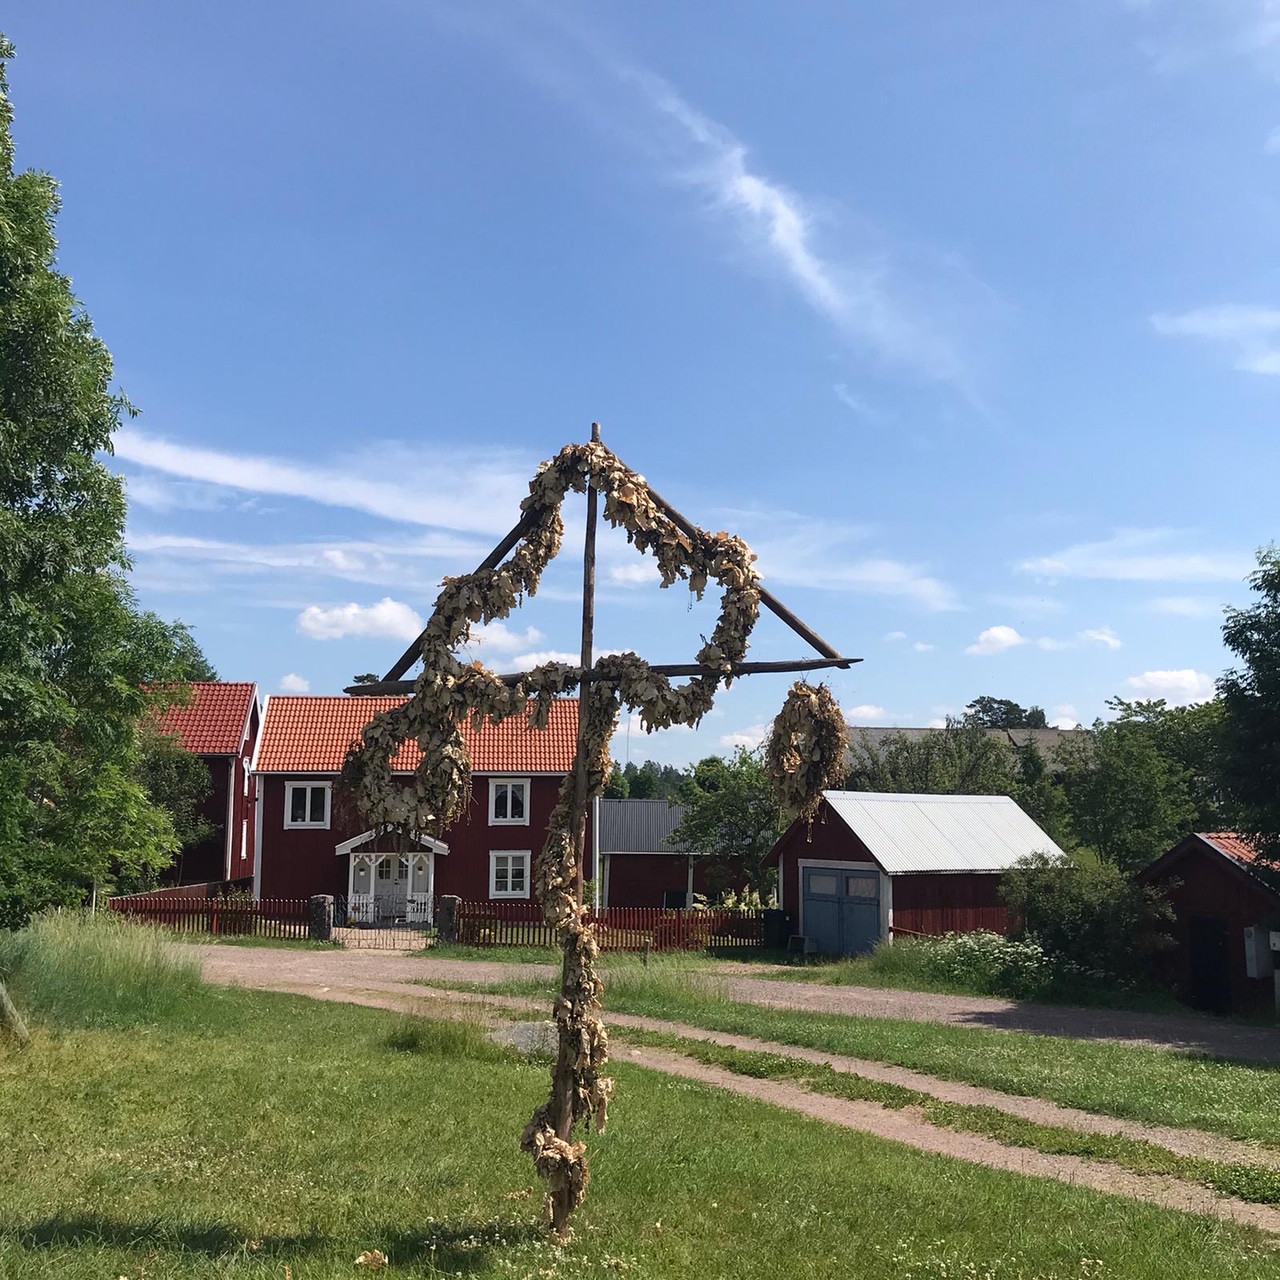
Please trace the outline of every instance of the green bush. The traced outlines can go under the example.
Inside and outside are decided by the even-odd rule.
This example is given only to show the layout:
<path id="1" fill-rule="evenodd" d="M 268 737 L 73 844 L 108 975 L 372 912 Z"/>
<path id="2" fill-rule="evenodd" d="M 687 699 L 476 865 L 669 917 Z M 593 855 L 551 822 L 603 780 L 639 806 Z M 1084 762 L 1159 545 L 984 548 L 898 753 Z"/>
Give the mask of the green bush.
<path id="1" fill-rule="evenodd" d="M 112 913 L 88 914 L 76 911 L 54 911 L 35 918 L 24 930 L 0 933 L 0 972 L 17 1006 L 34 1021 L 65 1027 L 119 1027 L 162 1022 L 192 1010 L 210 997 L 201 980 L 199 959 L 172 944 L 159 930 L 132 922 Z"/>
<path id="2" fill-rule="evenodd" d="M 1135 986 L 1150 977 L 1152 957 L 1171 943 L 1166 927 L 1172 916 L 1163 896 L 1150 887 L 1137 885 L 1111 863 L 1053 859 L 1042 853 L 1025 858 L 1004 876 L 1001 893 L 1011 915 L 1011 937 L 1034 942 L 1042 948 L 1062 980 Z"/>
<path id="3" fill-rule="evenodd" d="M 944 983 L 979 993 L 1015 999 L 1029 999 L 1045 993 L 1052 984 L 1054 973 L 1050 959 L 1034 940 L 1014 940 L 986 930 L 962 933 L 950 933 L 920 944 L 926 976 L 936 983 Z"/>

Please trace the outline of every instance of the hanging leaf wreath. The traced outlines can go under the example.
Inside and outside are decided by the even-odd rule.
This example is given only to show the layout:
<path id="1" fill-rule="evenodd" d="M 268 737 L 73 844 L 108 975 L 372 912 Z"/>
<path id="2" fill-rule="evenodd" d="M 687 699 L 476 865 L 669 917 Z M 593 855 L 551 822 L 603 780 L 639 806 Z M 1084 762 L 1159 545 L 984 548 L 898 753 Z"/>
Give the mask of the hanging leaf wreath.
<path id="1" fill-rule="evenodd" d="M 565 956 L 562 990 L 554 1010 L 561 1038 L 551 1095 L 535 1112 L 521 1137 L 547 1187 L 547 1212 L 558 1233 L 587 1190 L 585 1143 L 570 1141 L 573 1125 L 590 1118 L 603 1130 L 613 1081 L 600 1074 L 608 1059 L 608 1037 L 599 1015 L 603 986 L 595 970 L 598 950 L 590 920 L 576 893 L 586 801 L 602 793 L 610 770 L 608 750 L 623 703 L 638 712 L 646 729 L 699 724 L 747 651 L 761 601 L 754 555 L 740 538 L 724 533 L 686 533 L 654 499 L 644 480 L 599 442 L 569 445 L 538 469 L 524 501 L 524 539 L 499 567 L 445 580 L 422 638 L 423 670 L 408 701 L 375 717 L 348 753 L 341 778 L 369 819 L 399 830 L 438 836 L 464 813 L 470 794 L 470 762 L 461 727 L 468 719 L 477 727 L 524 713 L 533 727 L 545 727 L 553 699 L 581 687 L 577 767 L 564 782 L 535 866 L 534 887 L 545 921 L 555 929 Z M 562 503 L 569 490 L 584 492 L 590 484 L 604 497 L 603 516 L 656 561 L 664 588 L 682 579 L 698 599 L 713 581 L 723 592 L 719 619 L 696 659 L 707 671 L 676 685 L 632 651 L 599 658 L 585 681 L 578 665 L 545 663 L 508 685 L 477 662 L 464 664 L 454 653 L 469 640 L 471 626 L 506 618 L 524 596 L 535 596 L 543 571 L 562 546 Z M 806 814 L 843 761 L 844 741 L 833 730 L 831 694 L 797 682 L 778 721 L 786 744 L 770 767 L 786 807 Z M 402 743 L 416 739 L 422 756 L 410 783 L 396 778 L 393 761 Z M 571 1106 L 572 1124 L 556 1124 Z"/>

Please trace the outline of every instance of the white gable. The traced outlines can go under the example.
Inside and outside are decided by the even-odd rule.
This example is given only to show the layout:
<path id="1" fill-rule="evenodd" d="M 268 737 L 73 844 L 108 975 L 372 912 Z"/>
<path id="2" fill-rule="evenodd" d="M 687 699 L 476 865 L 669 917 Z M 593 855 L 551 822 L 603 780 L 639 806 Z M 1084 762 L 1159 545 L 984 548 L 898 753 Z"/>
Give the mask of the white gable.
<path id="1" fill-rule="evenodd" d="M 1020 859 L 1034 852 L 1044 852 L 1056 857 L 1066 856 L 1047 834 L 1010 797 L 894 794 L 839 791 L 823 793 L 834 812 L 861 840 L 889 875 L 916 872 L 994 872 L 1006 870 Z"/>

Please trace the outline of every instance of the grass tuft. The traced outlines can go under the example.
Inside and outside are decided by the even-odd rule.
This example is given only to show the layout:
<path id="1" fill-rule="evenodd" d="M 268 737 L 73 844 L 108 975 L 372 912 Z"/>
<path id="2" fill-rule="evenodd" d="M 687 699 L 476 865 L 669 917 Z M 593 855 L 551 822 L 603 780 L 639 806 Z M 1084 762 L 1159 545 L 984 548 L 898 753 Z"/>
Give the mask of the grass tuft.
<path id="1" fill-rule="evenodd" d="M 503 1060 L 508 1056 L 504 1049 L 487 1038 L 484 1028 L 477 1023 L 460 1020 L 432 1020 L 405 1014 L 388 1034 L 384 1042 L 387 1048 L 395 1052 L 437 1059 L 454 1059 L 491 1062 Z"/>
<path id="2" fill-rule="evenodd" d="M 108 913 L 94 915 L 58 910 L 39 917 L 21 931 L 0 933 L 0 971 L 17 1005 L 36 1023 L 60 1027 L 126 1027 L 171 1021 L 210 1001 L 215 995 L 202 983 L 198 958 L 184 952 L 159 931 Z"/>

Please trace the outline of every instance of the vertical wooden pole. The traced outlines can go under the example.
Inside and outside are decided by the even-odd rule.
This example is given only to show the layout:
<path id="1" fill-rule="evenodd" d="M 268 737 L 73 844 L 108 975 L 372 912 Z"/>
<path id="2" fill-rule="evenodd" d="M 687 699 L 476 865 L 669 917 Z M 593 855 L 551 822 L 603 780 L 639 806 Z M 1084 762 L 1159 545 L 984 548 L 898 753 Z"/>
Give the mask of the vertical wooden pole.
<path id="1" fill-rule="evenodd" d="M 578 869 L 576 891 L 579 907 L 583 897 L 583 868 L 589 782 L 589 744 L 586 705 L 593 654 L 594 598 L 596 546 L 597 497 L 594 486 L 588 486 L 586 528 L 584 548 L 581 653 L 583 676 L 580 688 L 579 720 L 574 770 L 574 798 L 571 827 Z M 553 1080 L 554 1112 L 557 1135 L 566 1142 L 571 1138 L 573 1123 L 574 1052 L 566 1025 L 562 1020 L 558 1058 Z M 562 967 L 562 1004 L 573 1000 L 570 979 L 570 949 L 574 944 L 573 938 L 566 938 Z M 553 1227 L 558 1232 L 563 1230 L 569 1214 L 568 1203 L 553 1204 Z M 592 423 L 592 442 L 600 440 L 599 424 Z"/>

